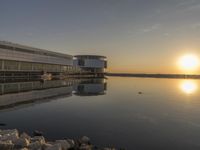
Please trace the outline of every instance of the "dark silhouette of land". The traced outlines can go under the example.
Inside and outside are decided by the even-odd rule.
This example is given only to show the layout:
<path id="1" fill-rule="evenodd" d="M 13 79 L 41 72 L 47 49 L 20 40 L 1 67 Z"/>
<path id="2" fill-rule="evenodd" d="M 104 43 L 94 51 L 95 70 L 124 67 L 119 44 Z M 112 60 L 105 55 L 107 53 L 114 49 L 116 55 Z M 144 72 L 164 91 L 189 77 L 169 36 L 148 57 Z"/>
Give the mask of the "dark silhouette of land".
<path id="1" fill-rule="evenodd" d="M 133 73 L 134 74 L 130 73 L 106 73 L 107 76 L 111 76 L 126 77 L 136 77 L 151 78 L 173 78 L 188 79 L 200 79 L 200 75 L 196 75 L 180 74 L 145 74 L 141 73 L 143 74 L 137 73 L 139 74 L 135 73 L 137 74 Z"/>

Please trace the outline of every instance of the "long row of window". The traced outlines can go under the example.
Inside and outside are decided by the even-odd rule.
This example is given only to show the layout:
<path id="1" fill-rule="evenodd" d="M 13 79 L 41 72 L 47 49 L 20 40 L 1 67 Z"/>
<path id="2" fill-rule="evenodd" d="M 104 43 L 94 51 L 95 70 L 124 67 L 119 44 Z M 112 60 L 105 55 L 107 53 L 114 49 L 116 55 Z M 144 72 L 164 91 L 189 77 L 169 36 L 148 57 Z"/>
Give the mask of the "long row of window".
<path id="1" fill-rule="evenodd" d="M 54 72 L 71 72 L 78 71 L 78 68 L 76 68 L 72 66 L 67 66 L 51 64 L 37 63 L 24 62 L 8 60 L 0 60 L 0 70 L 17 71 L 37 71 Z"/>

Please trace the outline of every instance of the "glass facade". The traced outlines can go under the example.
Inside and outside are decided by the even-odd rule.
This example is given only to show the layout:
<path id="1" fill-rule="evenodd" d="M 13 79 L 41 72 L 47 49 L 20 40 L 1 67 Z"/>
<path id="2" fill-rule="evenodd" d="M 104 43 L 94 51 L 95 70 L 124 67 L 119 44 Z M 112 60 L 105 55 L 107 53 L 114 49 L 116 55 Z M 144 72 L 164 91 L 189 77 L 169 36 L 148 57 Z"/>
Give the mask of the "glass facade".
<path id="1" fill-rule="evenodd" d="M 19 70 L 19 62 L 15 61 L 5 60 L 4 63 L 4 70 Z"/>
<path id="2" fill-rule="evenodd" d="M 20 70 L 29 71 L 27 70 L 32 70 L 32 63 L 24 62 L 20 62 Z"/>
<path id="3" fill-rule="evenodd" d="M 0 70 L 2 70 L 2 65 L 3 61 L 1 59 L 0 61 Z"/>
<path id="4" fill-rule="evenodd" d="M 50 64 L 38 63 L 24 62 L 9 60 L 0 60 L 0 70 L 7 71 L 36 71 L 53 72 L 67 72 L 71 73 L 75 72 L 80 71 L 78 68 L 71 66 L 60 65 Z"/>

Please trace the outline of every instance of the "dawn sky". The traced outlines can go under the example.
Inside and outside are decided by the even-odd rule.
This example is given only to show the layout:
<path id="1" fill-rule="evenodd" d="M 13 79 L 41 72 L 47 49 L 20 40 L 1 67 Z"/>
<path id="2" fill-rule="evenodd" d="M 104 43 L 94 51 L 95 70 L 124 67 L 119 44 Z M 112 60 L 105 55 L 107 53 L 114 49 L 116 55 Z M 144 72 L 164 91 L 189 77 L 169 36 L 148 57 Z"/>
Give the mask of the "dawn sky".
<path id="1" fill-rule="evenodd" d="M 200 0 L 14 0 L 0 0 L 0 40 L 4 40 L 65 53 L 74 55 L 77 54 L 91 54 L 104 55 L 108 57 L 109 71 L 114 72 L 153 73 L 181 73 L 176 64 L 179 57 L 187 53 L 191 53 L 200 57 Z M 199 70 L 194 73 L 200 73 Z"/>

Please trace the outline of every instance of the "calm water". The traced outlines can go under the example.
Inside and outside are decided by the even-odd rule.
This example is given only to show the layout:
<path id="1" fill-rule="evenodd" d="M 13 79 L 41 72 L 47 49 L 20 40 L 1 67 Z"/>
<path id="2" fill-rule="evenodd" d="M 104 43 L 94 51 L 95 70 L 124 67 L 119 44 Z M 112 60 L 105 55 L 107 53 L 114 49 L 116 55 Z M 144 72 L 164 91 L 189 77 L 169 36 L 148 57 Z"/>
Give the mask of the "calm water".
<path id="1" fill-rule="evenodd" d="M 5 88 L 0 98 L 1 109 L 0 114 L 0 123 L 5 123 L 8 125 L 0 128 L 16 128 L 30 133 L 34 130 L 39 130 L 44 132 L 46 137 L 50 139 L 59 139 L 67 137 L 72 138 L 79 137 L 83 135 L 87 135 L 92 139 L 92 143 L 102 146 L 113 145 L 131 150 L 147 150 L 151 149 L 174 150 L 186 150 L 191 149 L 193 150 L 200 149 L 200 80 L 166 79 L 136 78 L 121 78 L 116 77 L 105 80 L 97 80 L 71 81 L 45 82 L 35 82 L 23 84 L 19 83 L 12 89 L 13 85 L 2 84 L 1 86 Z M 14 105 L 10 103 L 15 99 L 19 100 L 19 98 L 28 102 L 14 101 L 18 104 Z M 36 89 L 30 93 L 27 89 Z M 53 88 L 47 88 L 55 85 L 59 85 Z M 21 87 L 16 94 L 17 87 Z M 137 93 L 142 91 L 142 94 Z"/>

